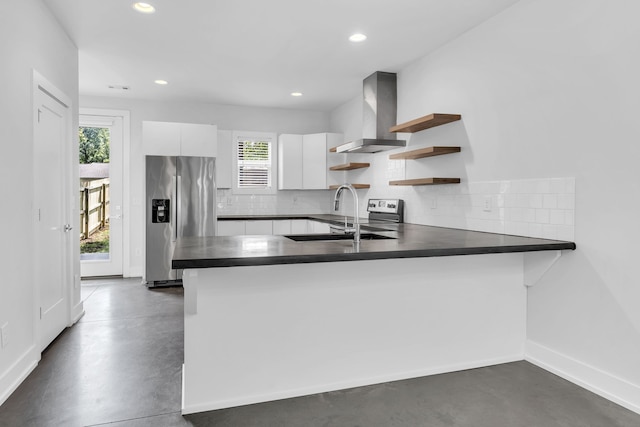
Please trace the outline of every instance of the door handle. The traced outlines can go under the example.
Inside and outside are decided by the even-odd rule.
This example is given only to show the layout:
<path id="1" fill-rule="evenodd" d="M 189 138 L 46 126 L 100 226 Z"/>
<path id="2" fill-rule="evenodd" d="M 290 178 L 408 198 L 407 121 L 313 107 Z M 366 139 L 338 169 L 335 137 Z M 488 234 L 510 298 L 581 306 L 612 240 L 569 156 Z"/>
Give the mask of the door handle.
<path id="1" fill-rule="evenodd" d="M 65 224 L 64 227 L 64 232 L 69 232 L 74 228 L 69 224 Z"/>

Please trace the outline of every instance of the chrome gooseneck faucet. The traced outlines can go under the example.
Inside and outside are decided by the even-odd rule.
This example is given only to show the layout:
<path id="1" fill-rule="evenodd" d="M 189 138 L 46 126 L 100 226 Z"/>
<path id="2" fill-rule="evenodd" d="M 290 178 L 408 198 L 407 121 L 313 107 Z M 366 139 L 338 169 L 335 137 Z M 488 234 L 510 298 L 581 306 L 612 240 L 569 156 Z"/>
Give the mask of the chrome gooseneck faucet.
<path id="1" fill-rule="evenodd" d="M 344 189 L 348 189 L 351 193 L 353 198 L 354 204 L 354 213 L 353 228 L 349 229 L 345 222 L 345 233 L 354 232 L 354 245 L 359 246 L 360 242 L 360 228 L 359 217 L 358 204 L 359 206 L 358 197 L 355 189 L 350 183 L 345 183 L 340 186 L 336 191 L 334 198 L 334 211 L 339 211 L 340 198 Z"/>

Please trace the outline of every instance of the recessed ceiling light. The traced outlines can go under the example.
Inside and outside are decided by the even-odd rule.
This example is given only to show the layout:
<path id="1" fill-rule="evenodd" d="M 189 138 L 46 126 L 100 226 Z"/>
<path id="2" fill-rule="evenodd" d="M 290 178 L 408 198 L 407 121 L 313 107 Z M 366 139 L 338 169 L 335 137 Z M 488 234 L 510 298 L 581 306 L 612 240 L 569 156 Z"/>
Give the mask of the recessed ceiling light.
<path id="1" fill-rule="evenodd" d="M 367 38 L 367 36 L 363 34 L 359 33 L 357 33 L 350 36 L 349 39 L 352 42 L 362 42 L 366 40 Z"/>
<path id="2" fill-rule="evenodd" d="M 137 11 L 143 13 L 150 14 L 155 12 L 155 7 L 148 3 L 142 2 L 135 2 L 132 7 Z"/>
<path id="3" fill-rule="evenodd" d="M 292 91 L 291 96 L 296 97 L 301 97 L 303 94 L 300 92 L 293 92 Z"/>
<path id="4" fill-rule="evenodd" d="M 153 82 L 159 85 L 166 85 L 169 83 L 165 80 L 158 79 Z"/>

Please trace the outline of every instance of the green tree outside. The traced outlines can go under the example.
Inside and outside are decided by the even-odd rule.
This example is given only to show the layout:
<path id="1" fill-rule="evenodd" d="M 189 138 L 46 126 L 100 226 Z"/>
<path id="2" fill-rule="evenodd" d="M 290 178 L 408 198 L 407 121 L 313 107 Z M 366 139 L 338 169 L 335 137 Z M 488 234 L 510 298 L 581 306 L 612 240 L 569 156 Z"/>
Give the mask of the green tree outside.
<path id="1" fill-rule="evenodd" d="M 110 134 L 109 129 L 105 128 L 83 127 L 79 127 L 79 160 L 80 164 L 99 163 L 109 163 L 109 152 Z"/>

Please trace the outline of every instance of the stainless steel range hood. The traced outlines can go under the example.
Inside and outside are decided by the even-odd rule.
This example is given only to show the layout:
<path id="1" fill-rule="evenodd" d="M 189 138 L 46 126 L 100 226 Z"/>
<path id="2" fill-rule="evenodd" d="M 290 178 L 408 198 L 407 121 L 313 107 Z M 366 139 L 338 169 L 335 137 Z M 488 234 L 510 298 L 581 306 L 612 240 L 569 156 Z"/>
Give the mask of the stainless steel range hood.
<path id="1" fill-rule="evenodd" d="M 396 140 L 396 134 L 389 132 L 390 128 L 396 124 L 397 108 L 397 77 L 395 73 L 381 72 L 375 72 L 363 81 L 363 138 L 340 145 L 335 149 L 339 153 L 371 153 L 403 147 L 407 144 L 405 140 Z"/>

